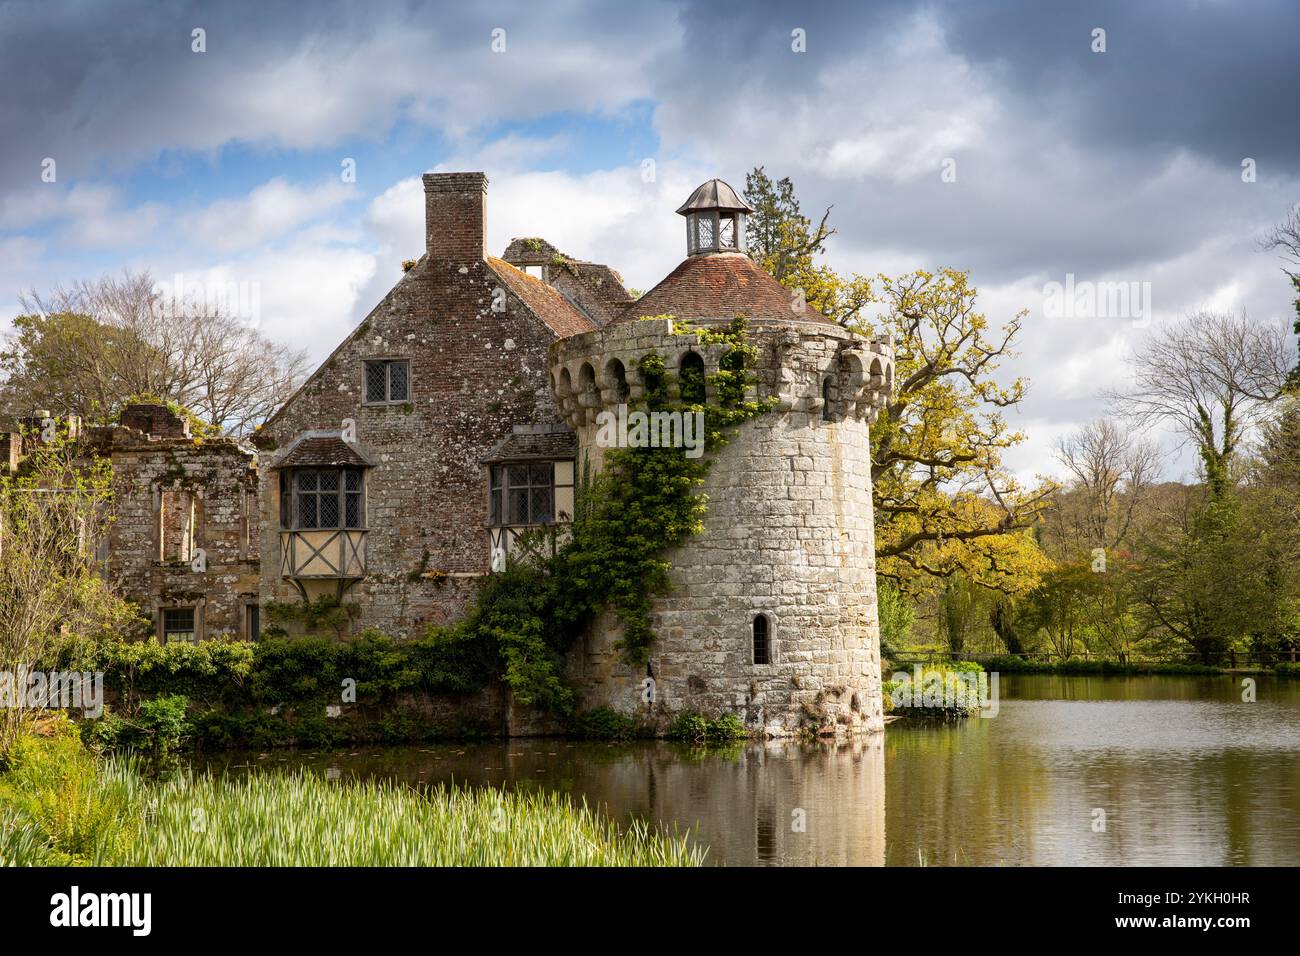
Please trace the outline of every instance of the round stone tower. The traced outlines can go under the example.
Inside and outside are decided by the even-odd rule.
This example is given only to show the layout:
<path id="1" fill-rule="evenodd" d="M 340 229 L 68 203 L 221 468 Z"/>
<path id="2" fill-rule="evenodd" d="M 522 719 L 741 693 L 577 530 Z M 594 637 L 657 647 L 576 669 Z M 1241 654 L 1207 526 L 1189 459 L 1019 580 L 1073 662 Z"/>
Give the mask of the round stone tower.
<path id="1" fill-rule="evenodd" d="M 715 179 L 698 188 L 679 212 L 688 219 L 688 257 L 669 276 L 607 326 L 561 340 L 552 347 L 551 378 L 557 401 L 579 440 L 579 468 L 599 469 L 604 454 L 597 415 L 640 404 L 647 386 L 638 375 L 642 358 L 654 353 L 663 359 L 671 398 L 678 397 L 678 377 L 683 368 L 704 369 L 707 400 L 715 401 L 713 377 L 730 345 L 702 344 L 695 335 L 674 330 L 673 318 L 696 327 L 720 327 L 743 315 L 758 355 L 750 397 L 776 400 L 773 410 L 748 421 L 714 455 L 702 493 L 708 497 L 703 532 L 669 553 L 671 589 L 653 603 L 649 670 L 626 665 L 614 647 L 620 631 L 612 613 L 593 626 L 571 653 L 570 674 L 586 707 L 609 706 L 665 726 L 680 712 L 737 713 L 752 732 L 776 737 L 800 732 L 831 734 L 880 731 L 883 727 L 868 426 L 887 399 L 893 378 L 893 342 L 863 339 L 819 314 L 771 278 L 744 253 L 744 218 L 750 210 L 728 185 Z"/>

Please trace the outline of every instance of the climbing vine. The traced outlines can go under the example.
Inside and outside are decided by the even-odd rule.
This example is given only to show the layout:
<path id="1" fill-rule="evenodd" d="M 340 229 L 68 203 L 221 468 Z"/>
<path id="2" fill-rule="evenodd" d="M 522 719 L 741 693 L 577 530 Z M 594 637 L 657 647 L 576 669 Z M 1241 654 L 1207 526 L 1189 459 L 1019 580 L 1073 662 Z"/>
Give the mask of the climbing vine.
<path id="1" fill-rule="evenodd" d="M 331 595 L 325 595 L 313 600 L 306 600 L 295 603 L 267 602 L 263 608 L 272 625 L 263 632 L 271 636 L 281 636 L 287 632 L 285 625 L 292 623 L 301 624 L 306 632 L 312 633 L 328 627 L 340 636 L 344 633 L 352 619 L 359 613 L 360 607 L 354 603 L 346 603 Z"/>
<path id="2" fill-rule="evenodd" d="M 617 614 L 624 632 L 618 647 L 625 661 L 635 666 L 647 662 L 652 641 L 651 601 L 668 589 L 670 566 L 665 553 L 702 531 L 707 502 L 699 492 L 710 467 L 710 455 L 726 444 L 735 427 L 770 410 L 775 402 L 748 397 L 758 351 L 750 344 L 746 320 L 740 316 L 721 330 L 699 329 L 674 320 L 674 333 L 695 335 L 701 344 L 728 345 L 712 377 L 714 402 L 673 400 L 662 355 L 648 354 L 639 365 L 647 410 L 704 414 L 704 455 L 689 459 L 679 447 L 621 447 L 606 452 L 604 469 L 593 477 L 585 466 L 579 478 L 576 513 L 564 539 L 551 548 L 532 548 L 532 557 L 488 578 L 468 616 L 456 625 L 438 630 L 429 638 L 451 668 L 479 668 L 483 680 L 496 671 L 520 703 L 562 713 L 573 711 L 573 692 L 563 681 L 564 655 L 575 636 L 607 608 Z M 678 380 L 678 393 L 702 398 L 705 384 Z"/>

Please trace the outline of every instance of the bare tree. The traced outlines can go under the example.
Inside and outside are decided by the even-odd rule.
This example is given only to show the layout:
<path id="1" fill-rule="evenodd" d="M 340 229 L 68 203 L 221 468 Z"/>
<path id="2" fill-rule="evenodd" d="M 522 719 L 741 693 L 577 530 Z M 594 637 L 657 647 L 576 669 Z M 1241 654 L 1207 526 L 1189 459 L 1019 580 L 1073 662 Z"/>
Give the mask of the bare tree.
<path id="1" fill-rule="evenodd" d="M 0 356 L 0 364 L 8 374 L 4 397 L 11 413 L 45 407 L 95 420 L 111 415 L 130 396 L 153 395 L 185 405 L 220 431 L 245 433 L 267 418 L 301 380 L 306 370 L 306 354 L 272 342 L 246 323 L 203 301 L 163 295 L 148 272 L 127 274 L 83 282 L 42 295 L 32 291 L 19 298 L 25 314 L 15 322 L 17 334 Z"/>
<path id="2" fill-rule="evenodd" d="M 1296 270 L 1300 270 L 1300 204 L 1296 204 L 1289 210 L 1286 218 L 1266 234 L 1260 241 L 1260 247 L 1265 250 L 1277 250 L 1285 261 L 1289 262 Z M 1300 282 L 1300 272 L 1284 266 L 1284 271 L 1295 281 Z"/>
<path id="3" fill-rule="evenodd" d="M 1293 324 L 1293 331 L 1300 337 L 1300 203 L 1289 209 L 1287 218 L 1267 234 L 1261 241 L 1261 247 L 1266 250 L 1278 250 L 1282 257 L 1292 268 L 1284 265 L 1283 270 L 1288 276 L 1297 294 L 1294 304 L 1296 311 L 1296 317 Z M 1293 390 L 1300 392 L 1300 359 L 1296 359 L 1296 363 L 1290 372 L 1289 387 Z"/>
<path id="4" fill-rule="evenodd" d="M 1211 492 L 1217 495 L 1227 488 L 1231 466 L 1243 437 L 1263 420 L 1270 404 L 1283 392 L 1289 370 L 1291 349 L 1286 332 L 1280 325 L 1254 322 L 1244 315 L 1197 311 L 1174 324 L 1155 331 L 1138 349 L 1130 361 L 1134 380 L 1129 390 L 1109 394 L 1114 408 L 1139 428 L 1162 423 L 1172 424 L 1198 451 Z"/>
<path id="5" fill-rule="evenodd" d="M 1136 514 L 1153 482 L 1157 479 L 1163 456 L 1157 443 L 1141 437 L 1110 419 L 1096 419 L 1082 426 L 1058 443 L 1055 455 L 1069 475 L 1069 522 L 1076 535 L 1075 547 L 1115 549 L 1126 540 Z"/>

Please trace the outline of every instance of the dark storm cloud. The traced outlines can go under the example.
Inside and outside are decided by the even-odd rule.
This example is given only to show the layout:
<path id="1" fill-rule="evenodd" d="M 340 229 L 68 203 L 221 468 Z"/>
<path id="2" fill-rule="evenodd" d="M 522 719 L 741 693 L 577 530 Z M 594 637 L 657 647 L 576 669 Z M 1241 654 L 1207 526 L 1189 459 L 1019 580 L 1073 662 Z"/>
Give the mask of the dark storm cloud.
<path id="1" fill-rule="evenodd" d="M 1300 86 L 1300 5 L 1290 0 L 1251 3 L 1154 0 L 1139 3 L 1109 0 L 1085 5 L 1026 2 L 1010 4 L 953 4 L 944 9 L 950 17 L 952 47 L 978 63 L 1004 68 L 1008 85 L 1028 104 L 1056 107 L 1058 124 L 1106 149 L 1187 148 L 1235 168 L 1248 155 L 1293 175 L 1300 174 L 1300 111 L 1294 95 Z M 1105 28 L 1107 53 L 1094 54 L 1089 47 L 1092 29 Z"/>
<path id="2" fill-rule="evenodd" d="M 1013 2 L 890 2 L 793 5 L 774 1 L 743 4 L 690 3 L 681 14 L 686 47 L 677 72 L 683 86 L 777 91 L 799 86 L 826 64 L 888 46 L 909 18 L 924 12 L 942 26 L 949 49 L 967 59 L 1028 117 L 1055 125 L 1059 130 L 1099 147 L 1136 150 L 1184 148 L 1236 167 L 1244 156 L 1265 157 L 1280 170 L 1300 175 L 1300 110 L 1294 97 L 1300 86 L 1300 4 L 1288 0 L 1241 3 L 1222 0 L 1099 0 L 1083 4 L 1020 0 Z M 793 27 L 807 31 L 807 57 L 786 57 Z M 1106 30 L 1106 53 L 1091 52 L 1093 28 Z M 725 93 L 701 101 L 702 111 L 726 101 Z"/>
<path id="3" fill-rule="evenodd" d="M 1253 233 L 1284 212 L 1300 168 L 1300 112 L 1292 101 L 1300 80 L 1294 37 L 1300 34 L 1300 4 L 1151 3 L 849 3 L 795 7 L 773 3 L 734 5 L 693 4 L 682 12 L 683 45 L 654 71 L 665 140 L 704 144 L 739 170 L 764 162 L 772 173 L 791 174 L 809 206 L 835 204 L 835 219 L 848 245 L 904 251 L 928 264 L 958 264 L 999 282 L 1025 275 L 1146 270 L 1223 232 Z M 1248 156 L 1258 161 L 1259 186 L 1241 183 L 1241 161 Z M 957 163 L 957 183 L 941 183 L 938 165 L 949 157 Z M 793 28 L 806 30 L 807 54 L 791 55 Z M 1093 28 L 1106 29 L 1106 53 L 1091 52 Z"/>
<path id="4" fill-rule="evenodd" d="M 329 147 L 353 137 L 381 137 L 402 117 L 442 132 L 565 110 L 611 109 L 645 92 L 638 65 L 651 54 L 657 34 L 671 31 L 672 16 L 661 8 L 574 3 L 560 9 L 518 2 L 486 9 L 465 3 L 274 3 L 258 2 L 197 3 L 125 2 L 105 5 L 11 2 L 0 7 L 0 118 L 4 133 L 0 156 L 0 195 L 32 189 L 44 157 L 56 158 L 61 178 L 125 171 L 168 150 L 215 151 L 230 143 L 286 149 Z M 489 48 L 493 29 L 506 29 L 508 55 L 494 56 Z M 206 30 L 206 53 L 191 51 L 194 28 Z"/>

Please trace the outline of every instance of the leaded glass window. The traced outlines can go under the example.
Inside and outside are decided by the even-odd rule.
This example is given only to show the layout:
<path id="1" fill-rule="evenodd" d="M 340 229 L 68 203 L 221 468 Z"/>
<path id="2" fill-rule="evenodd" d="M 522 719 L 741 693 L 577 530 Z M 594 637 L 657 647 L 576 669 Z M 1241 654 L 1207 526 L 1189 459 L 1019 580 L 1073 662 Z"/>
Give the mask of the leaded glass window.
<path id="1" fill-rule="evenodd" d="M 555 520 L 554 462 L 536 462 L 492 466 L 490 475 L 489 488 L 489 523 L 493 525 L 522 525 L 553 524 Z"/>
<path id="2" fill-rule="evenodd" d="M 364 377 L 365 403 L 374 403 L 404 402 L 409 400 L 410 394 L 409 380 L 410 376 L 409 361 L 404 359 L 372 360 L 364 362 Z"/>
<path id="3" fill-rule="evenodd" d="M 311 529 L 362 528 L 364 523 L 363 479 L 361 470 L 356 468 L 324 468 L 320 469 L 299 469 L 281 473 L 281 526 L 286 529 Z"/>

